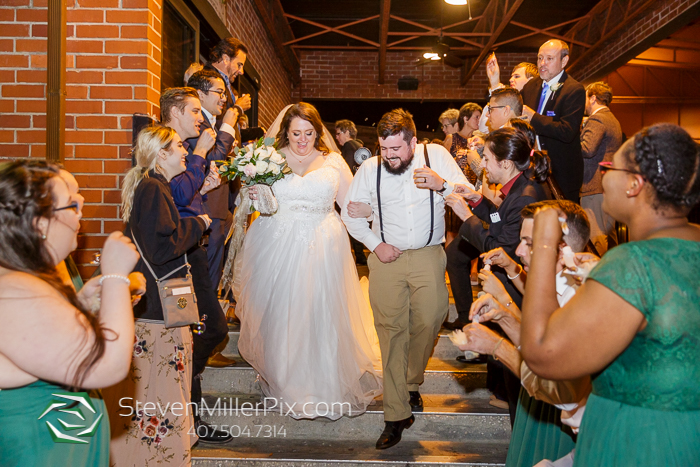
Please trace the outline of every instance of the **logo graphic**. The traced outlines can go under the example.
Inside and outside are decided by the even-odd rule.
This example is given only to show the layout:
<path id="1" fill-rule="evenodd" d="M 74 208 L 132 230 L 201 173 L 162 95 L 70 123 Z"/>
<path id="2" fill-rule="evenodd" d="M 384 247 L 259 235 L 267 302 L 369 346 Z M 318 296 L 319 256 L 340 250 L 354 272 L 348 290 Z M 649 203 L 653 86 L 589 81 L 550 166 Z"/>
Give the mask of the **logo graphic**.
<path id="1" fill-rule="evenodd" d="M 96 411 L 89 396 L 86 392 L 71 393 L 67 392 L 63 393 L 55 393 L 51 395 L 64 400 L 53 399 L 42 414 L 37 419 L 40 420 L 49 413 L 54 411 L 67 414 L 83 422 L 69 423 L 60 418 L 57 419 L 63 429 L 70 432 L 81 430 L 72 436 L 61 431 L 48 420 L 45 421 L 54 442 L 59 443 L 88 444 L 90 441 L 82 438 L 91 438 L 96 432 L 100 424 L 103 414 L 99 414 L 95 420 L 88 426 L 85 416 L 82 410 L 86 410 L 96 415 Z"/>

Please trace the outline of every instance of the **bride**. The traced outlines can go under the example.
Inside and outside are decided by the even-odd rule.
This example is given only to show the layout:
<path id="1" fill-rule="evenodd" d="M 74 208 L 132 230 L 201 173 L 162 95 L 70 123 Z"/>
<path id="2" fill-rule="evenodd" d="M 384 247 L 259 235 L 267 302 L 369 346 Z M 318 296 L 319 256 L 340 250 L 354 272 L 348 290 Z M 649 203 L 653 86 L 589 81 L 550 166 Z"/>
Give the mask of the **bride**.
<path id="1" fill-rule="evenodd" d="M 280 114 L 266 136 L 276 137 L 275 145 L 284 155 L 293 172 L 271 187 L 280 207 L 274 215 L 262 215 L 253 222 L 245 238 L 242 251 L 236 258 L 234 292 L 237 302 L 236 313 L 242 322 L 238 346 L 242 357 L 257 370 L 265 397 L 276 399 L 286 412 L 291 407 L 295 418 L 327 417 L 331 419 L 362 414 L 382 389 L 379 355 L 371 310 L 360 286 L 346 230 L 334 208 L 335 201 L 341 206 L 353 177 L 346 162 L 338 153 L 330 133 L 325 128 L 315 107 L 303 102 L 286 107 Z"/>

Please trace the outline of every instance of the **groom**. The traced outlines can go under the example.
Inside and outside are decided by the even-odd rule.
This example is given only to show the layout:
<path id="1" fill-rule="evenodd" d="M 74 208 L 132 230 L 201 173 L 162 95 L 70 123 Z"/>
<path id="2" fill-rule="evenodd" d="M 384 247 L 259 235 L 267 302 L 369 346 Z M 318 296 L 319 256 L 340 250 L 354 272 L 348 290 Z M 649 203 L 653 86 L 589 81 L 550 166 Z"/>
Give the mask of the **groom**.
<path id="1" fill-rule="evenodd" d="M 373 226 L 370 230 L 367 218 L 351 218 L 346 205 L 342 211 L 342 218 L 350 234 L 373 252 L 368 259 L 369 273 L 369 293 L 382 355 L 384 386 L 383 400 L 385 428 L 376 444 L 377 449 L 385 449 L 399 443 L 403 430 L 411 426 L 415 419 L 411 411 L 422 411 L 423 403 L 418 389 L 424 378 L 424 372 L 440 327 L 448 311 L 448 294 L 445 281 L 444 223 L 445 205 L 443 196 L 450 194 L 457 183 L 471 186 L 451 155 L 440 145 L 427 144 L 428 162 L 425 156 L 425 145 L 417 144 L 415 124 L 410 113 L 400 109 L 384 114 L 377 127 L 382 159 L 375 157 L 364 162 L 356 173 L 346 198 L 352 202 L 369 204 L 372 208 Z"/>

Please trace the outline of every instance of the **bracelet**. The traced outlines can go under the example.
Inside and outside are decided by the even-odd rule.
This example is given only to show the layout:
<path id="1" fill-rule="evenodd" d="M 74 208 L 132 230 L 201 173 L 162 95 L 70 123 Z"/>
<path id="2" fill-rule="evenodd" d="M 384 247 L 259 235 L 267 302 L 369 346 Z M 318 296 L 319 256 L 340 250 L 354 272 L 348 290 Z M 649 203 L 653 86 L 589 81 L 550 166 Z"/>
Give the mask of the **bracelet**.
<path id="1" fill-rule="evenodd" d="M 497 350 L 502 342 L 503 342 L 505 338 L 503 337 L 502 336 L 494 348 L 492 355 L 493 355 L 494 359 L 498 361 L 498 359 L 496 355 Z"/>
<path id="2" fill-rule="evenodd" d="M 106 275 L 102 275 L 99 280 L 99 285 L 101 286 L 102 285 L 104 280 L 106 279 L 110 279 L 114 278 L 115 279 L 119 279 L 123 281 L 127 284 L 130 285 L 130 281 L 128 277 L 122 275 L 114 274 L 108 274 Z"/>
<path id="3" fill-rule="evenodd" d="M 512 277 L 507 274 L 506 274 L 508 279 L 511 280 L 513 280 L 519 277 L 523 271 L 523 267 L 522 266 L 518 264 L 519 268 L 519 272 L 517 274 Z M 506 306 L 508 306 L 507 304 Z"/>
<path id="4" fill-rule="evenodd" d="M 504 306 L 509 307 L 510 307 L 510 305 L 514 303 L 514 302 L 512 299 Z"/>

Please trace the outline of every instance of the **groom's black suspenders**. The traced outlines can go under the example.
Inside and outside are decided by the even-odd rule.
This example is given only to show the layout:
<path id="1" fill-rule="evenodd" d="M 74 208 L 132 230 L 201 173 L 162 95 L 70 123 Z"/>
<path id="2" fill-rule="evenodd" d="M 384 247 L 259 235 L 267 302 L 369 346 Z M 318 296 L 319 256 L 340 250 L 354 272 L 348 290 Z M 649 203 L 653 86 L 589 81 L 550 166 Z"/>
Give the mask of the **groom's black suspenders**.
<path id="1" fill-rule="evenodd" d="M 381 201 L 380 186 L 382 163 L 380 154 L 378 162 L 376 189 L 377 193 L 378 211 L 380 226 L 380 234 L 382 241 L 386 243 L 383 230 L 383 223 Z M 434 194 L 433 190 L 430 190 L 430 203 L 431 211 L 430 232 L 428 240 L 425 246 L 429 245 L 432 239 L 434 230 Z M 430 169 L 430 164 L 427 147 L 427 144 L 424 144 L 424 153 L 426 166 Z"/>

